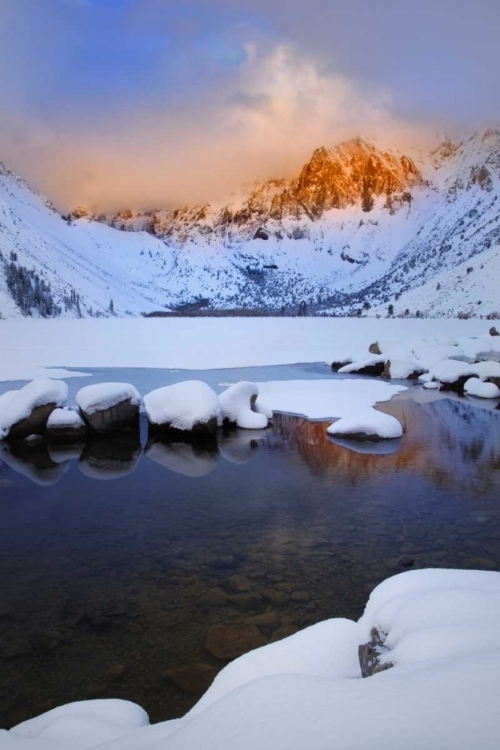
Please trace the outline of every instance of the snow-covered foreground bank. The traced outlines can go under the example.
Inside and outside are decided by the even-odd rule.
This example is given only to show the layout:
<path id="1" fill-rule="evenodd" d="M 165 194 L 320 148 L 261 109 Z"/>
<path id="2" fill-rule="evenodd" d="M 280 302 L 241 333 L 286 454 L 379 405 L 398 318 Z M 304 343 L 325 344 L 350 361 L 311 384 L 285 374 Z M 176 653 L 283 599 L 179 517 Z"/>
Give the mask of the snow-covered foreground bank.
<path id="1" fill-rule="evenodd" d="M 230 663 L 216 678 L 209 690 L 185 717 L 150 726 L 145 711 L 126 701 L 98 700 L 71 704 L 14 727 L 10 732 L 0 732 L 1 750 L 57 750 L 70 747 L 80 750 L 97 746 L 102 750 L 277 750 L 342 750 L 461 749 L 495 750 L 500 730 L 498 699 L 500 692 L 500 648 L 497 637 L 500 624 L 500 574 L 495 572 L 428 569 L 403 573 L 387 580 L 373 590 L 362 618 L 357 622 L 336 618 L 312 626 L 284 640 L 253 651 Z M 357 647 L 370 641 L 373 627 L 385 641 L 381 660 L 393 663 L 393 667 L 362 680 Z"/>
<path id="2" fill-rule="evenodd" d="M 479 336 L 488 333 L 488 321 L 442 319 L 438 320 L 402 319 L 306 318 L 196 318 L 142 319 L 103 319 L 69 320 L 15 319 L 0 321 L 0 381 L 65 376 L 42 369 L 56 367 L 88 368 L 101 367 L 134 367 L 196 369 L 213 369 L 313 362 L 331 362 L 340 354 L 346 358 L 357 359 L 374 341 L 382 339 L 402 340 L 440 335 L 452 338 Z"/>

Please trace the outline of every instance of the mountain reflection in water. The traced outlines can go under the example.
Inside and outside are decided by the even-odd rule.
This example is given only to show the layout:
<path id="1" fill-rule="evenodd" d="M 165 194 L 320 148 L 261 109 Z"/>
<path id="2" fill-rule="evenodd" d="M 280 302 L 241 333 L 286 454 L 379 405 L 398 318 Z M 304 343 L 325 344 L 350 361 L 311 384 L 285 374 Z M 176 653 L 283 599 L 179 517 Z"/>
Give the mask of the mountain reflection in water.
<path id="1" fill-rule="evenodd" d="M 476 408 L 464 399 L 438 399 L 424 405 L 404 397 L 378 407 L 402 420 L 405 432 L 400 441 L 377 444 L 330 440 L 324 423 L 278 414 L 269 430 L 220 432 L 214 440 L 191 443 L 140 440 L 138 435 L 118 435 L 69 446 L 39 442 L 2 445 L 0 455 L 0 653 L 5 667 L 0 672 L 0 726 L 8 726 L 62 703 L 92 697 L 123 697 L 144 705 L 154 721 L 181 715 L 200 697 L 205 678 L 226 664 L 205 649 L 206 633 L 213 624 L 245 623 L 271 641 L 330 616 L 360 617 L 369 592 L 379 581 L 408 567 L 470 567 L 500 569 L 500 412 Z M 171 678 L 172 667 L 192 665 L 197 677 L 189 686 Z"/>

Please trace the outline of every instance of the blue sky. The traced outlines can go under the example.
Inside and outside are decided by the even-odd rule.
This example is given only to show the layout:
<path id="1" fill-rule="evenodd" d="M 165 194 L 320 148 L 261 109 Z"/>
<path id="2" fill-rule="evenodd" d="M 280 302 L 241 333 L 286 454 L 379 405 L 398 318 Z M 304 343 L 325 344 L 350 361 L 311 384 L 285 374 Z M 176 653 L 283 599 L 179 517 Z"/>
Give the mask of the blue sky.
<path id="1" fill-rule="evenodd" d="M 117 164 L 125 159 L 139 184 L 131 200 L 143 193 L 145 202 L 174 200 L 171 185 L 176 185 L 179 200 L 229 188 L 231 177 L 222 177 L 219 187 L 208 176 L 224 172 L 224 155 L 230 155 L 235 181 L 294 166 L 314 147 L 349 133 L 369 135 L 371 131 L 472 128 L 500 120 L 500 82 L 496 36 L 500 27 L 500 1 L 491 0 L 231 0 L 0 0 L 0 156 L 41 187 L 70 200 L 127 200 L 127 190 L 113 194 L 112 180 L 125 182 Z M 159 170 L 172 174 L 169 184 Z"/>

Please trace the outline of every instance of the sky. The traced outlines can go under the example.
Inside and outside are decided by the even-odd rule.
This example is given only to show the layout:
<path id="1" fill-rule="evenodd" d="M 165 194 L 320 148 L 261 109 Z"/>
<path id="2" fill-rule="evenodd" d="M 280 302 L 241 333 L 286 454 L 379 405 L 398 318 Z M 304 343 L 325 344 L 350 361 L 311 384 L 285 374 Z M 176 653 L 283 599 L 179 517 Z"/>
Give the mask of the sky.
<path id="1" fill-rule="evenodd" d="M 161 0 L 0 0 L 0 158 L 65 210 L 81 204 L 107 210 L 129 207 L 139 209 L 223 200 L 251 179 L 294 175 L 316 147 L 356 136 L 377 139 L 384 147 L 424 144 L 441 134 L 499 124 L 500 116 L 500 80 L 497 39 L 500 22 L 499 0 Z"/>

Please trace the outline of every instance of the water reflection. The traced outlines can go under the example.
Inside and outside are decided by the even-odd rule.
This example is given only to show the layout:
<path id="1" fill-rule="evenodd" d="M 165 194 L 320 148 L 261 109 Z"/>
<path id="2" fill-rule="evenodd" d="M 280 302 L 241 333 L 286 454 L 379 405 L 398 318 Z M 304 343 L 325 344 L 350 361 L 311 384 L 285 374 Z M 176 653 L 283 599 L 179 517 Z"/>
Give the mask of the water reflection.
<path id="1" fill-rule="evenodd" d="M 146 446 L 145 455 L 154 462 L 169 470 L 187 477 L 198 478 L 210 474 L 216 467 L 220 457 L 216 438 L 215 437 L 192 442 L 174 442 L 158 439 L 150 439 Z"/>
<path id="2" fill-rule="evenodd" d="M 124 432 L 107 435 L 94 435 L 86 442 L 78 464 L 79 470 L 88 477 L 99 480 L 111 480 L 120 478 L 129 474 L 135 470 L 141 458 L 142 451 L 139 433 Z"/>
<path id="3" fill-rule="evenodd" d="M 216 441 L 189 443 L 151 441 L 142 450 L 138 435 L 108 437 L 73 446 L 38 444 L 4 445 L 0 457 L 0 655 L 5 668 L 0 671 L 0 726 L 8 726 L 61 703 L 93 697 L 121 697 L 143 704 L 154 721 L 181 715 L 199 698 L 169 677 L 177 666 L 204 667 L 198 677 L 217 671 L 226 663 L 205 648 L 208 630 L 214 625 L 232 626 L 243 623 L 269 642 L 319 620 L 334 616 L 358 618 L 370 590 L 381 580 L 402 570 L 400 556 L 413 560 L 413 567 L 468 567 L 492 569 L 500 568 L 500 412 L 475 409 L 466 399 L 440 399 L 421 404 L 405 398 L 380 406 L 404 423 L 404 435 L 386 454 L 362 453 L 328 439 L 324 423 L 276 414 L 272 428 L 262 431 L 219 432 Z"/>
<path id="4" fill-rule="evenodd" d="M 3 444 L 0 457 L 9 467 L 38 485 L 49 487 L 59 482 L 69 468 L 70 462 L 66 459 L 62 461 L 54 461 L 49 452 L 46 442 L 42 440 L 32 443 L 24 441 Z"/>

